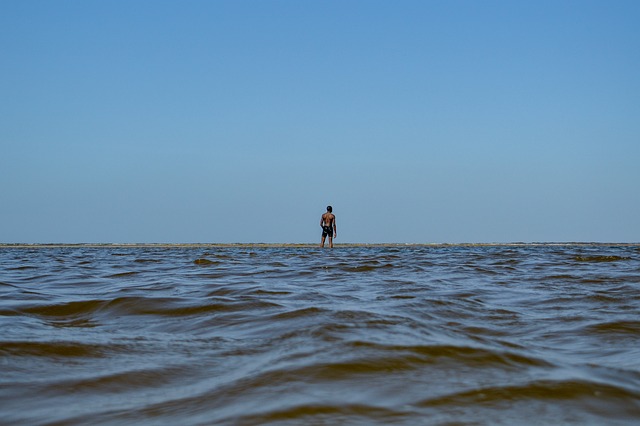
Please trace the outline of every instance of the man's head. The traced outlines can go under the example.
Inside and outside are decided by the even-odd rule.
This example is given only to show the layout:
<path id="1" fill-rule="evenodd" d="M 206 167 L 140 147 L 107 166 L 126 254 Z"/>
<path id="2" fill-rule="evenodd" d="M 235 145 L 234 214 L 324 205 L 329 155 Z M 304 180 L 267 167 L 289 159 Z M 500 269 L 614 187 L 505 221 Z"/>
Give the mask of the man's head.
<path id="1" fill-rule="evenodd" d="M 332 206 L 327 206 L 327 211 L 331 213 L 332 211 Z"/>

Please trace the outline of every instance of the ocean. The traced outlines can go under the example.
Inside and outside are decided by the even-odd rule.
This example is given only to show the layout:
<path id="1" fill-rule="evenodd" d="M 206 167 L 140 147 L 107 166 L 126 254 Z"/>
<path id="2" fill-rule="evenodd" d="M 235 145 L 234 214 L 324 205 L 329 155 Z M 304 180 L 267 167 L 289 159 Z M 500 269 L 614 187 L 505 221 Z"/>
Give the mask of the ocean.
<path id="1" fill-rule="evenodd" d="M 98 245 L 4 246 L 0 248 L 0 425 L 637 425 L 640 421 L 640 245 L 586 244 L 438 245 L 342 245 L 332 249 L 301 245 Z"/>

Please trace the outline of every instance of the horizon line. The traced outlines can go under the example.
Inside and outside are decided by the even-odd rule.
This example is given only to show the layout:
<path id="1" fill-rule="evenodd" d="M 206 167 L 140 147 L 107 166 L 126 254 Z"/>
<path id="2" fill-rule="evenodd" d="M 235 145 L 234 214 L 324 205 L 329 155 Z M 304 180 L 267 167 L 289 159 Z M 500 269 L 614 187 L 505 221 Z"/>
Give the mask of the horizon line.
<path id="1" fill-rule="evenodd" d="M 239 247 L 274 248 L 305 248 L 320 247 L 319 243 L 267 243 L 263 242 L 253 243 L 244 242 L 230 243 L 168 243 L 164 242 L 144 243 L 58 243 L 0 243 L 0 248 L 52 248 L 81 247 L 98 248 L 102 247 L 127 248 L 138 248 L 153 247 L 162 248 L 181 247 L 186 248 L 209 247 L 230 248 Z M 444 243 L 334 243 L 334 247 L 350 248 L 361 247 L 476 247 L 521 246 L 639 246 L 640 242 L 615 242 L 561 241 L 555 242 L 468 242 Z"/>

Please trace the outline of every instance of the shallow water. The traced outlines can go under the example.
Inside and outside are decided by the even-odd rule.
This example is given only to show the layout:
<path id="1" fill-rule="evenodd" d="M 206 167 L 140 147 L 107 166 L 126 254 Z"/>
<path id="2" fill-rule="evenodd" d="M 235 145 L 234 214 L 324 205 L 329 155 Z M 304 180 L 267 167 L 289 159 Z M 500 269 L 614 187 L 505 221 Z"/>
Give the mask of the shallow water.
<path id="1" fill-rule="evenodd" d="M 375 424 L 493 425 L 498 424 L 636 424 L 640 418 L 640 246 L 527 245 L 521 246 L 425 246 L 347 247 L 321 250 L 313 247 L 20 247 L 0 248 L 0 424 L 224 424 L 241 425 L 268 424 L 368 425 Z"/>

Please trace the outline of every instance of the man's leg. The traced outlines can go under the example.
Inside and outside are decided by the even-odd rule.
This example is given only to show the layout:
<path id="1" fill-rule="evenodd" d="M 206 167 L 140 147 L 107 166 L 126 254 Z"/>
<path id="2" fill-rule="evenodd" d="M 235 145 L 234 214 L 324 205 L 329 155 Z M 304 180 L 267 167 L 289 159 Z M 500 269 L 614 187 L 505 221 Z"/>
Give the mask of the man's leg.
<path id="1" fill-rule="evenodd" d="M 333 236 L 331 235 L 329 235 L 329 244 L 330 248 L 333 248 Z"/>

